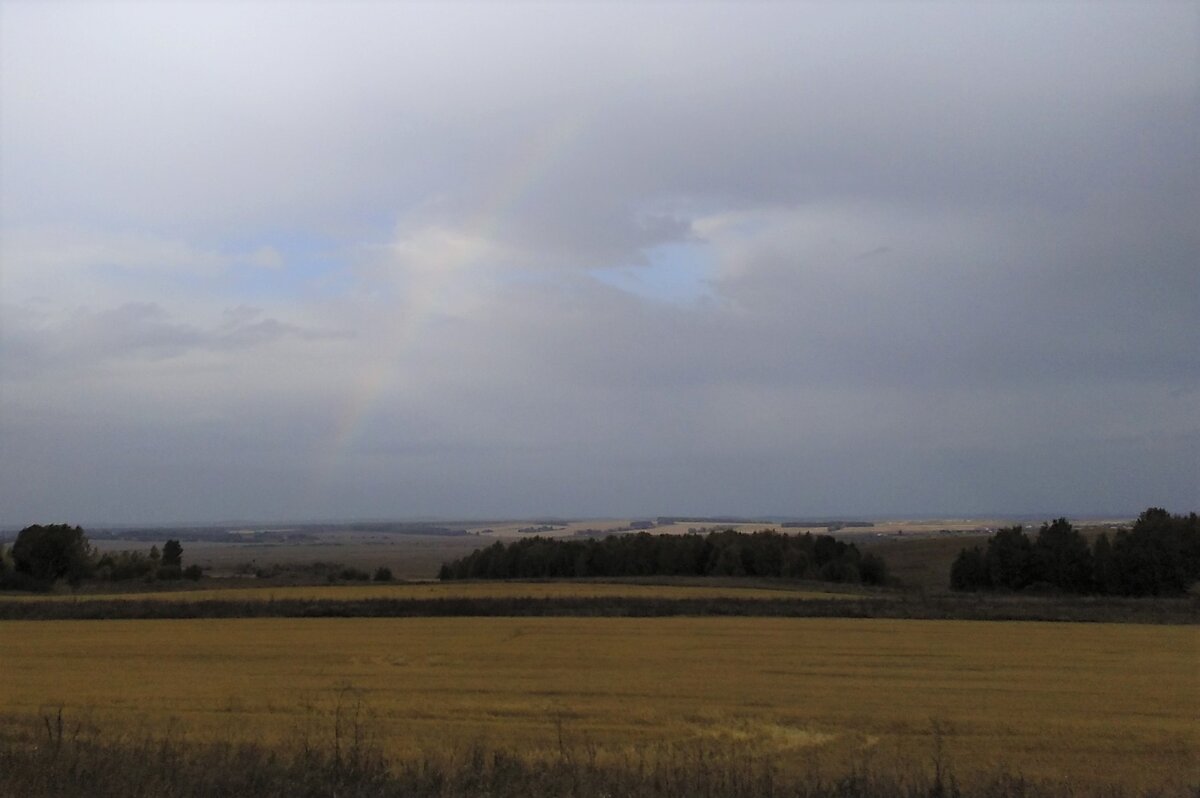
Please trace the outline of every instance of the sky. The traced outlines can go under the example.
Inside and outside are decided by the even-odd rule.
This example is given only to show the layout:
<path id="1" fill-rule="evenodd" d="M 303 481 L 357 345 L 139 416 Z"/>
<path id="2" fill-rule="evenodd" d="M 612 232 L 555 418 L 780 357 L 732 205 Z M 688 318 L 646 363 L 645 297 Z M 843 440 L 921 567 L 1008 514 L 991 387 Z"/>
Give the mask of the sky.
<path id="1" fill-rule="evenodd" d="M 700 515 L 916 517 L 1010 514 L 1133 515 L 1148 506 L 1200 510 L 1200 6 L 1195 3 L 867 3 L 52 3 L 0 1 L 0 523 L 146 524 L 214 521 Z"/>

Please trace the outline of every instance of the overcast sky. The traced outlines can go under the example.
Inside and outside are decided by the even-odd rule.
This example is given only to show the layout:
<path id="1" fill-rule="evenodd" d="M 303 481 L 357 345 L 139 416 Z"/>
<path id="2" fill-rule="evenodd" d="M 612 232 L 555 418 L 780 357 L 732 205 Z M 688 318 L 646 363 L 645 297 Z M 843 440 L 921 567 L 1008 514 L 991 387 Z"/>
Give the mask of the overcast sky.
<path id="1" fill-rule="evenodd" d="M 0 11 L 0 522 L 143 523 L 297 519 L 695 514 L 838 515 L 1134 514 L 1148 506 L 1200 510 L 1200 7 L 1195 3 L 795 3 L 767 4 L 44 3 L 3 1 Z"/>

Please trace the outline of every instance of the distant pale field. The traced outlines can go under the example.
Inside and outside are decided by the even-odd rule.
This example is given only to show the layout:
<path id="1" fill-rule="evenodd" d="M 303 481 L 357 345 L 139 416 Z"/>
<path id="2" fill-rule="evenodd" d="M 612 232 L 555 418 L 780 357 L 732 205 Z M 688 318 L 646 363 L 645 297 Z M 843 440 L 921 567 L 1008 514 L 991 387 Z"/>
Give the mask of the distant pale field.
<path id="1" fill-rule="evenodd" d="M 0 595 L 0 601 L 47 601 L 128 600 L 200 601 L 210 600 L 261 601 L 296 599 L 356 600 L 378 598 L 404 599 L 471 598 L 661 598 L 666 599 L 709 598 L 773 599 L 788 598 L 812 599 L 855 598 L 853 594 L 776 588 L 687 585 L 655 585 L 579 582 L 469 582 L 251 587 L 68 595 Z"/>
<path id="2" fill-rule="evenodd" d="M 847 527 L 837 531 L 838 535 L 845 537 L 869 536 L 877 534 L 893 534 L 903 531 L 906 535 L 927 536 L 945 531 L 962 532 L 1010 526 L 1012 522 L 994 519 L 891 519 L 874 521 L 870 527 Z M 740 532 L 751 533 L 764 530 L 773 530 L 793 534 L 808 532 L 816 534 L 828 534 L 826 526 L 800 527 L 783 527 L 780 522 L 727 523 L 712 521 L 682 521 L 677 523 L 657 526 L 645 531 L 655 534 L 685 534 L 692 530 L 735 529 Z M 588 530 L 603 531 L 626 531 L 630 523 L 639 519 L 596 519 L 569 521 L 553 530 L 539 533 L 544 536 L 569 537 Z M 484 527 L 474 526 L 468 528 L 474 532 L 481 532 L 487 537 L 521 537 L 520 529 L 535 526 L 535 522 L 512 522 Z"/>
<path id="3" fill-rule="evenodd" d="M 479 548 L 495 542 L 487 538 L 471 535 L 459 536 L 387 535 L 346 532 L 323 535 L 314 542 L 262 543 L 184 541 L 184 565 L 197 564 L 216 573 L 227 573 L 240 566 L 268 567 L 275 565 L 304 564 L 321 561 L 356 567 L 372 572 L 379 566 L 388 566 L 397 578 L 435 578 L 442 564 L 465 556 Z M 101 539 L 94 544 L 103 551 L 124 550 L 148 551 L 151 544 L 143 541 Z M 157 544 L 160 550 L 166 539 Z"/>
<path id="4" fill-rule="evenodd" d="M 0 712 L 29 714 L 65 705 L 66 716 L 133 733 L 169 728 L 186 736 L 279 740 L 302 732 L 328 741 L 339 703 L 345 720 L 358 710 L 366 728 L 395 753 L 451 750 L 478 741 L 533 753 L 556 751 L 559 730 L 568 744 L 645 752 L 656 743 L 740 741 L 777 756 L 782 766 L 835 771 L 853 761 L 883 768 L 902 755 L 928 771 L 939 727 L 947 761 L 961 777 L 1006 766 L 1030 776 L 1071 779 L 1080 785 L 1117 782 L 1130 787 L 1168 786 L 1200 780 L 1197 770 L 1200 629 L 1131 625 L 829 619 L 701 618 L 424 618 L 418 619 L 280 619 L 72 622 L 0 622 Z"/>

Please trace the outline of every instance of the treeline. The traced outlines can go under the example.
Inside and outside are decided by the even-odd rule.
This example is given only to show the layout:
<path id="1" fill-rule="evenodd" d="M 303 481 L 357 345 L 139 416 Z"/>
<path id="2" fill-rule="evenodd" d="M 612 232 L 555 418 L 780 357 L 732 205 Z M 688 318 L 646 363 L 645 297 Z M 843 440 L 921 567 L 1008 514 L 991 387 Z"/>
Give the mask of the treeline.
<path id="1" fill-rule="evenodd" d="M 0 589 L 46 590 L 61 580 L 75 587 L 85 580 L 110 581 L 200 579 L 201 568 L 195 565 L 183 567 L 183 546 L 176 540 L 167 540 L 161 551 L 154 545 L 145 553 L 137 551 L 122 551 L 100 554 L 90 543 L 82 528 L 65 524 L 31 525 L 21 530 L 12 546 L 6 549 L 0 544 Z"/>
<path id="2" fill-rule="evenodd" d="M 1105 532 L 1090 544 L 1064 517 L 1043 525 L 1032 540 L 1019 525 L 998 531 L 988 542 L 985 550 L 977 546 L 962 551 L 951 566 L 951 589 L 962 591 L 999 590 L 1054 590 L 1068 593 L 1125 596 L 1181 595 L 1200 579 L 1200 519 L 1195 513 L 1177 517 L 1160 508 L 1150 508 L 1141 514 L 1131 529 L 1119 529 L 1111 540 Z"/>
<path id="3" fill-rule="evenodd" d="M 439 580 L 654 576 L 762 576 L 877 585 L 887 582 L 886 564 L 877 555 L 861 553 L 857 547 L 826 535 L 785 535 L 772 531 L 741 533 L 731 529 L 702 535 L 653 535 L 645 532 L 585 540 L 564 540 L 535 537 L 506 544 L 501 541 L 441 567 Z"/>

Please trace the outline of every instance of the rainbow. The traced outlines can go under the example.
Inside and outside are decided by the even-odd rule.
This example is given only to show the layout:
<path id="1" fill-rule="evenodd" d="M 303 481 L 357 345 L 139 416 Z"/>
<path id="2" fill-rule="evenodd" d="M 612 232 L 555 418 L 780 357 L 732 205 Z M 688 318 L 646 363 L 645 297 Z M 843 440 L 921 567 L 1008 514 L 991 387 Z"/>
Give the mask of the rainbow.
<path id="1" fill-rule="evenodd" d="M 378 355 L 372 357 L 354 382 L 333 426 L 330 469 L 335 469 L 347 453 L 359 443 L 366 425 L 398 376 L 396 363 L 404 351 L 418 343 L 427 323 L 435 316 L 458 272 L 477 263 L 521 199 L 544 180 L 577 146 L 590 115 L 577 113 L 561 116 L 532 136 L 500 173 L 493 188 L 449 248 L 449 255 L 418 280 L 405 287 L 397 323 L 384 341 L 375 342 L 380 348 Z"/>

